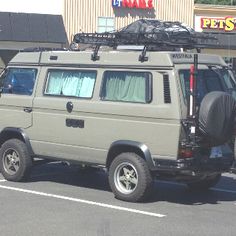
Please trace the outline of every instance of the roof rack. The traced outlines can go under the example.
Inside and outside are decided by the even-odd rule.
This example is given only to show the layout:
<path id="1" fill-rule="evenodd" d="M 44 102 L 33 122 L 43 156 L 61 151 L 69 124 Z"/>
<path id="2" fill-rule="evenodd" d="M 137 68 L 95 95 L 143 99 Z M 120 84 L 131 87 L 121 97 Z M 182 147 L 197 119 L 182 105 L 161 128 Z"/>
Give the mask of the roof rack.
<path id="1" fill-rule="evenodd" d="M 145 56 L 147 50 L 161 51 L 165 50 L 171 51 L 175 51 L 180 49 L 185 50 L 191 49 L 195 49 L 199 52 L 201 48 L 205 48 L 210 45 L 217 44 L 217 39 L 211 35 L 198 32 L 195 31 L 191 28 L 179 22 L 175 22 L 154 20 L 148 20 L 143 19 L 136 21 L 118 31 L 101 33 L 79 33 L 75 35 L 71 46 L 71 50 L 76 50 L 75 44 L 79 45 L 82 44 L 86 44 L 93 47 L 94 49 L 93 55 L 91 57 L 92 60 L 99 60 L 98 51 L 101 46 L 106 46 L 114 48 L 117 48 L 118 45 L 143 45 L 144 47 L 142 53 L 139 58 L 140 61 L 146 61 L 149 59 Z"/>
<path id="2" fill-rule="evenodd" d="M 44 52 L 49 51 L 66 51 L 69 49 L 62 48 L 58 48 L 42 47 L 28 47 L 30 48 L 26 48 L 19 51 L 22 52 L 42 52 L 46 51 Z"/>

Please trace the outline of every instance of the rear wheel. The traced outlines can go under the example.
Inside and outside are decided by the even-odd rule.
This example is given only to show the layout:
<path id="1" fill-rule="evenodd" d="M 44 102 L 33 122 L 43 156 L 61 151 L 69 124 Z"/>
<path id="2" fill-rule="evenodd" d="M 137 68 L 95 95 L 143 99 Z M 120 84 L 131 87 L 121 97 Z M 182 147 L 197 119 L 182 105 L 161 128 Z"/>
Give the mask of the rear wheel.
<path id="1" fill-rule="evenodd" d="M 221 174 L 217 174 L 215 175 L 209 176 L 199 181 L 193 182 L 187 184 L 190 190 L 191 189 L 193 191 L 205 191 L 212 187 L 214 187 L 219 181 L 221 177 Z"/>
<path id="2" fill-rule="evenodd" d="M 25 143 L 20 140 L 16 139 L 11 139 L 3 143 L 3 144 L 0 150 L 0 170 L 5 179 L 18 182 L 19 181 L 24 181 L 30 174 L 31 169 L 32 165 L 32 159 L 29 154 L 26 146 Z"/>
<path id="3" fill-rule="evenodd" d="M 116 198 L 126 201 L 135 202 L 144 200 L 150 193 L 151 188 L 153 180 L 151 174 L 145 161 L 138 155 L 134 153 L 122 153 L 115 158 L 111 165 L 109 169 L 109 183 L 112 190 Z"/>

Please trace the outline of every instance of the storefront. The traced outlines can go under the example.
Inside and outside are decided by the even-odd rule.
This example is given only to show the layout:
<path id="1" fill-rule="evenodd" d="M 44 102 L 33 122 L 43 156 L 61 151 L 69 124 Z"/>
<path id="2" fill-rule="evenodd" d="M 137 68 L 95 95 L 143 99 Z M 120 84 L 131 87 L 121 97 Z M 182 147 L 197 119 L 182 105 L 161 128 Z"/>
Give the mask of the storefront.
<path id="1" fill-rule="evenodd" d="M 194 20 L 194 26 L 196 31 L 205 32 L 217 38 L 218 41 L 215 42 L 211 48 L 203 50 L 203 52 L 221 55 L 229 65 L 233 67 L 234 70 L 236 70 L 236 7 L 232 6 L 224 6 L 208 5 L 199 4 L 195 5 L 194 14 L 195 15 Z"/>
<path id="2" fill-rule="evenodd" d="M 95 0 L 64 0 L 64 22 L 68 37 L 70 43 L 73 39 L 73 36 L 79 32 L 101 32 L 117 30 L 141 18 L 150 19 L 155 19 L 171 21 L 179 21 L 193 27 L 196 31 L 205 32 L 213 35 L 219 41 L 215 41 L 212 46 L 206 49 L 201 52 L 217 54 L 223 56 L 228 64 L 236 70 L 236 6 L 207 5 L 203 4 L 194 4 L 194 0 Z"/>
<path id="3" fill-rule="evenodd" d="M 95 0 L 65 0 L 64 11 L 64 21 L 69 41 L 73 40 L 73 35 L 79 32 L 101 32 L 117 30 L 131 23 L 132 22 L 141 18 L 150 19 L 155 19 L 173 21 L 179 21 L 193 27 L 193 20 L 194 0 Z"/>

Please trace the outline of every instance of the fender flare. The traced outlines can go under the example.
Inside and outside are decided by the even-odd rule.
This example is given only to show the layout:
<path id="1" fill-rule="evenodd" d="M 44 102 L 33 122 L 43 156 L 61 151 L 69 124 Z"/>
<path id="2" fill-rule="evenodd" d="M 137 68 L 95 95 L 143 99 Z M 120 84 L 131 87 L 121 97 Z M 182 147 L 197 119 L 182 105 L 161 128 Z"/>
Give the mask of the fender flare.
<path id="1" fill-rule="evenodd" d="M 0 136 L 0 145 L 3 145 L 1 144 L 10 138 L 8 137 L 13 138 L 19 138 L 25 143 L 31 157 L 32 155 L 33 157 L 34 153 L 28 136 L 22 129 L 13 127 L 7 127 L 2 130 L 1 129 Z"/>
<path id="2" fill-rule="evenodd" d="M 109 167 L 112 161 L 115 157 L 116 155 L 121 153 L 124 152 L 136 151 L 138 155 L 140 153 L 145 160 L 150 170 L 152 170 L 154 169 L 154 165 L 149 148 L 144 144 L 139 142 L 127 140 L 119 140 L 114 142 L 113 142 L 110 147 L 107 156 L 106 167 L 110 168 Z"/>

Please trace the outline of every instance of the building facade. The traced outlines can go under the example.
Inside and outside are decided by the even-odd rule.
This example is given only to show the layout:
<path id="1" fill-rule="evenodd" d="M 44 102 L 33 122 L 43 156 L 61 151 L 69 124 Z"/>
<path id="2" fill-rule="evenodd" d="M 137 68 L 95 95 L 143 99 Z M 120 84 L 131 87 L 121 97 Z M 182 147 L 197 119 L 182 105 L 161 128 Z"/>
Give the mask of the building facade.
<path id="1" fill-rule="evenodd" d="M 212 5 L 196 4 L 194 8 L 194 26 L 196 31 L 204 32 L 211 35 L 218 39 L 218 43 L 211 48 L 205 49 L 202 52 L 215 54 L 220 55 L 224 57 L 225 61 L 235 69 L 236 69 L 236 7 L 234 6 Z"/>
<path id="2" fill-rule="evenodd" d="M 69 42 L 73 41 L 73 36 L 79 32 L 101 32 L 117 30 L 141 18 L 150 19 L 156 19 L 168 21 L 179 21 L 188 25 L 198 31 L 209 34 L 217 39 L 209 48 L 202 50 L 203 53 L 217 54 L 222 56 L 230 66 L 231 65 L 236 71 L 236 7 L 234 6 L 197 4 L 194 5 L 194 0 L 95 0 L 64 0 L 64 24 L 66 29 Z"/>
<path id="3" fill-rule="evenodd" d="M 149 19 L 155 19 L 171 21 L 179 21 L 193 27 L 194 4 L 194 0 L 95 0 L 64 0 L 64 22 L 69 41 L 73 40 L 73 35 L 79 32 L 100 32 L 117 30 L 129 24 L 134 21 L 142 18 Z"/>

